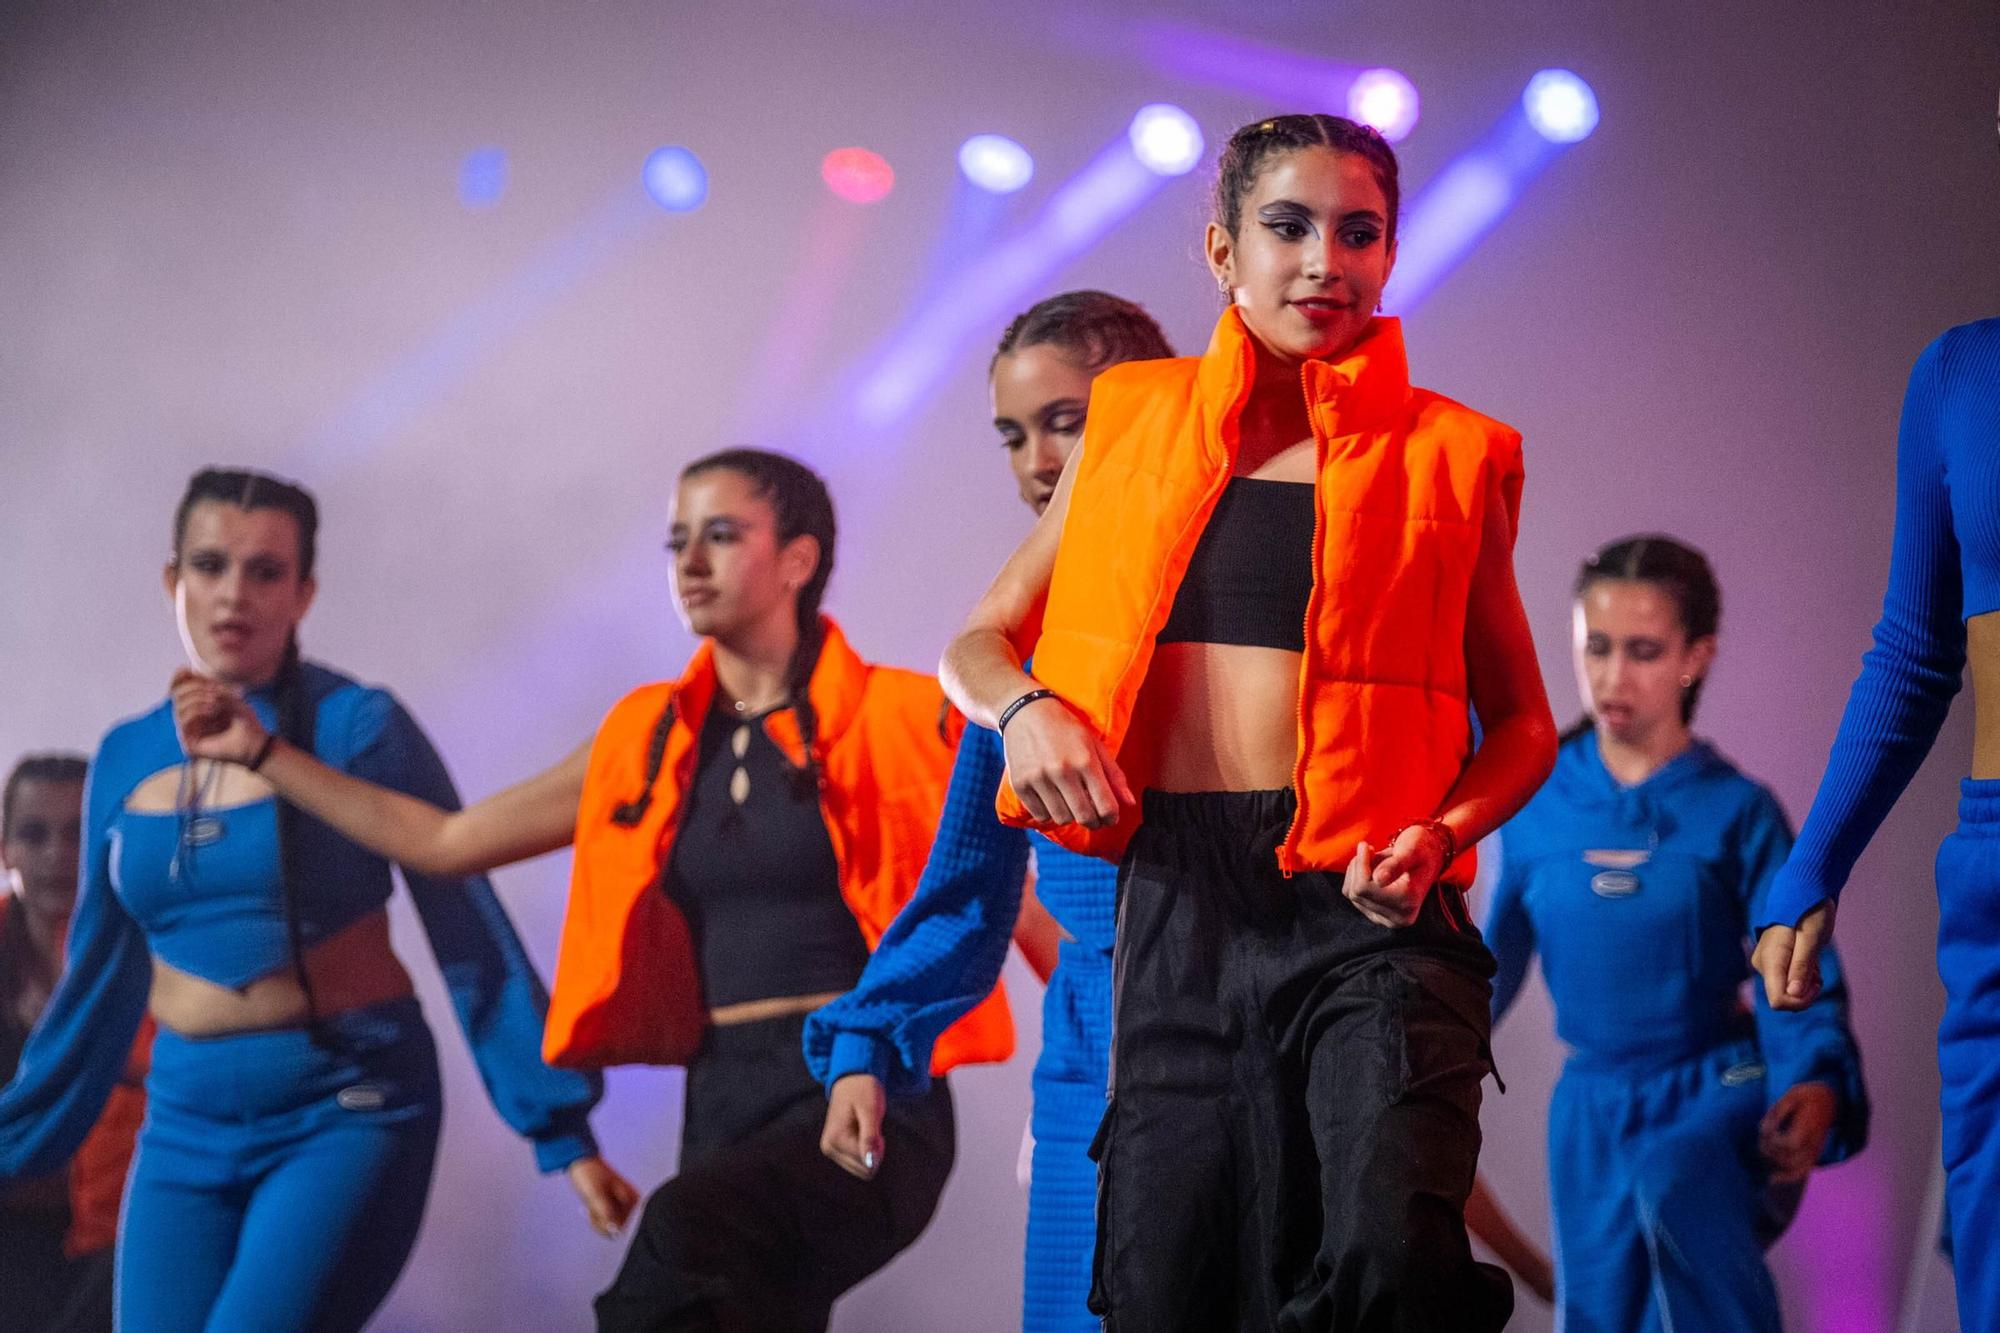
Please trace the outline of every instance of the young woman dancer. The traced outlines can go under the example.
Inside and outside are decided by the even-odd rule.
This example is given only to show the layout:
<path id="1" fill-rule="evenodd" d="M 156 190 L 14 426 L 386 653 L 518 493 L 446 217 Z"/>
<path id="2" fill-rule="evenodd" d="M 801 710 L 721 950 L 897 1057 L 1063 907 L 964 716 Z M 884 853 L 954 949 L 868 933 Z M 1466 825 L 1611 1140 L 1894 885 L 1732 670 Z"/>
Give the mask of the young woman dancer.
<path id="1" fill-rule="evenodd" d="M 962 739 L 938 836 L 912 903 L 895 920 L 853 990 L 807 1019 L 805 1058 L 830 1092 L 821 1148 L 844 1168 L 867 1179 L 896 1148 L 881 1133 L 886 1108 L 927 1090 L 936 1036 L 994 988 L 1014 932 L 1031 850 L 1036 894 L 1063 930 L 1058 959 L 1043 998 L 1042 1047 L 1033 1072 L 1032 1149 L 1023 1315 L 1026 1331 L 1096 1330 L 1100 1322 L 1087 1308 L 1097 1180 L 1087 1145 L 1103 1113 L 1110 1039 L 1114 866 L 1000 822 L 993 807 L 1005 762 L 996 732 L 971 727 Z M 1173 355 L 1156 322 L 1138 305 L 1101 292 L 1080 290 L 1043 300 L 1008 325 L 990 366 L 994 418 L 1021 496 L 1039 514 L 1083 432 L 1092 377 L 1109 364 Z"/>
<path id="2" fill-rule="evenodd" d="M 1110 1329 L 1497 1329 L 1512 1305 L 1504 1276 L 1471 1260 L 1462 1212 L 1476 1164 L 1492 958 L 1463 910 L 1473 842 L 1514 812 L 1549 772 L 1555 735 L 1510 561 L 1522 470 L 1516 432 L 1408 382 L 1397 321 L 1371 318 L 1394 258 L 1397 163 L 1381 136 L 1336 116 L 1284 116 L 1240 129 L 1223 152 L 1207 260 L 1230 304 L 1204 357 L 1113 366 L 1092 387 L 1091 430 L 1042 517 L 945 655 L 946 686 L 975 723 L 1002 730 L 1008 767 L 1001 810 L 1075 849 L 1121 858 L 1112 1100 L 1102 1130 L 1096 1305 Z M 1487 724 L 1473 751 L 1469 708 Z"/>
<path id="3" fill-rule="evenodd" d="M 48 1175 L 0 1192 L 0 1307 L 8 1311 L 8 1325 L 28 1333 L 89 1333 L 112 1325 L 112 1248 L 119 1204 L 145 1102 L 141 1086 L 151 1033 L 142 1031 L 96 1125 L 70 1162 Z M 0 790 L 0 875 L 10 887 L 0 898 L 0 1082 L 12 1077 L 29 1034 L 43 1011 L 62 971 L 64 943 L 75 902 L 87 760 L 81 755 L 44 754 L 25 757 L 16 764 Z"/>
<path id="4" fill-rule="evenodd" d="M 1716 649 L 1721 593 L 1705 557 L 1669 536 L 1642 536 L 1611 543 L 1585 561 L 1574 587 L 1574 662 L 1588 717 L 1563 739 L 1554 776 L 1502 832 L 1503 865 L 1485 930 L 1498 962 L 1493 1008 L 1496 1023 L 1517 994 L 1537 950 L 1554 1002 L 1558 1032 L 1571 1051 L 1550 1107 L 1549 1157 L 1562 1326 L 1574 1333 L 1696 1328 L 1778 1333 L 1778 1298 L 1761 1253 L 1788 1225 L 1809 1172 L 1862 1149 L 1869 1111 L 1835 957 L 1824 956 L 1828 984 L 1803 1013 L 1773 1011 L 1759 990 L 1753 1014 L 1741 1005 L 1750 929 L 1792 840 L 1777 800 L 1689 730 Z"/>
<path id="5" fill-rule="evenodd" d="M 1990 907 L 2000 877 L 2000 613 L 2000 508 L 1993 503 L 2000 459 L 1990 445 L 2000 427 L 2000 318 L 1949 329 L 1921 353 L 1912 373 L 1899 427 L 1895 532 L 1883 613 L 1848 703 L 1814 804 L 1756 922 L 1760 933 L 1755 959 L 1772 1005 L 1793 1010 L 1808 1005 L 1824 982 L 1819 963 L 1833 926 L 1834 903 L 1862 851 L 1933 745 L 1969 664 L 1977 709 L 1970 776 L 1962 784 L 1958 829 L 1942 844 L 1936 868 L 1940 915 L 1938 965 L 1947 998 L 1939 1033 L 1944 1160 L 1959 1307 L 1967 1330 L 2000 1331 L 2000 916 Z"/>
<path id="6" fill-rule="evenodd" d="M 254 763 L 288 798 L 406 863 L 459 874 L 576 844 L 571 891 L 544 1047 L 555 1064 L 686 1063 L 688 1071 L 680 1172 L 651 1196 L 619 1275 L 595 1305 L 602 1330 L 823 1330 L 835 1299 L 908 1246 L 927 1225 L 954 1159 L 953 1110 L 944 1084 L 889 1111 L 899 1149 L 869 1181 L 846 1174 L 817 1151 L 824 1099 L 800 1052 L 805 1014 L 853 986 L 890 919 L 915 888 L 941 809 L 957 729 L 932 678 L 864 663 L 819 608 L 833 565 L 836 519 L 825 485 L 807 467 L 783 455 L 737 448 L 692 463 L 677 485 L 670 545 L 677 606 L 701 643 L 679 681 L 643 686 L 616 705 L 591 742 L 548 771 L 458 813 L 337 772 L 268 734 L 228 693 L 195 679 L 179 682 L 176 701 L 194 751 Z M 995 991 L 940 1038 L 932 1072 L 1011 1055 L 1013 1034 L 1003 995 Z"/>
<path id="7" fill-rule="evenodd" d="M 51 1170 L 77 1149 L 124 1073 L 135 1033 L 149 1007 L 159 1026 L 147 1082 L 148 1107 L 123 1211 L 116 1277 L 120 1326 L 148 1330 L 359 1330 L 400 1274 L 418 1232 L 432 1168 L 441 1107 L 433 1039 L 388 937 L 389 863 L 278 800 L 256 770 L 186 758 L 165 704 L 110 730 L 89 770 L 78 899 L 64 973 L 0 1100 L 0 1175 L 11 1179 Z M 435 802 L 456 803 L 450 780 L 422 732 L 391 696 L 299 658 L 296 632 L 312 600 L 317 508 L 305 491 L 251 472 L 209 469 L 194 476 L 173 520 L 173 556 L 163 575 L 188 652 L 245 713 L 332 764 Z M 405 875 L 497 1110 L 533 1144 L 542 1170 L 563 1170 L 595 1211 L 610 1171 L 596 1156 L 586 1117 L 599 1092 L 594 1078 L 547 1067 L 536 1051 L 546 996 L 490 887 L 482 881 Z"/>

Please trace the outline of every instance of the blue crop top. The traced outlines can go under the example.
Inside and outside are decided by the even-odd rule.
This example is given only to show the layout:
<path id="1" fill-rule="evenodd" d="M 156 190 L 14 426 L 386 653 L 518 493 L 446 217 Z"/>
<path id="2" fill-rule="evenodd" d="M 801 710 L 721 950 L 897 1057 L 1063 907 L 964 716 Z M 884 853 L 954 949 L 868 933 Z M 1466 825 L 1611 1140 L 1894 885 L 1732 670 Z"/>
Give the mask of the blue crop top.
<path id="1" fill-rule="evenodd" d="M 1898 441 L 1895 526 L 1883 612 L 1844 713 L 1820 788 L 1792 856 L 1780 874 L 1757 925 L 1794 924 L 1820 901 L 1838 896 L 1859 856 L 1924 759 L 1935 740 L 1961 682 L 1965 659 L 1965 620 L 2000 609 L 2000 383 L 2000 318 L 1952 328 L 1926 347 L 1915 363 L 1903 407 Z"/>
<path id="2" fill-rule="evenodd" d="M 1769 1071 L 1767 1087 L 1773 1100 L 1798 1083 L 1817 1080 L 1832 1087 L 1841 1106 L 1825 1162 L 1840 1161 L 1865 1143 L 1868 1105 L 1838 957 L 1831 947 L 1823 957 L 1824 991 L 1805 1011 L 1772 1010 L 1761 985 L 1752 985 L 1754 1018 L 1743 1007 L 1750 922 L 1792 840 L 1776 798 L 1705 744 L 1697 743 L 1633 787 L 1622 786 L 1603 765 L 1593 733 L 1565 741 L 1550 779 L 1501 832 L 1501 870 L 1483 930 L 1498 962 L 1492 1003 L 1496 1022 L 1518 994 L 1533 956 L 1539 952 L 1560 1035 L 1581 1066 L 1644 1073 L 1753 1035 Z"/>
<path id="3" fill-rule="evenodd" d="M 154 954 L 177 969 L 235 989 L 292 965 L 277 857 L 277 806 L 271 799 L 201 813 L 187 825 L 177 813 L 127 810 L 127 799 L 144 780 L 185 761 L 166 704 L 114 727 L 102 742 L 86 783 L 83 859 L 64 976 L 27 1043 L 16 1078 L 0 1092 L 0 1179 L 38 1174 L 66 1161 L 87 1134 L 121 1071 L 148 1000 Z M 405 872 L 405 878 L 492 1103 L 510 1127 L 532 1140 L 540 1169 L 551 1172 L 596 1151 L 586 1119 L 602 1088 L 597 1076 L 547 1067 L 539 1052 L 548 995 L 486 878 L 444 879 Z M 459 807 L 456 789 L 427 737 L 391 695 L 310 663 L 302 667 L 318 757 L 335 768 L 451 810 Z M 293 885 L 305 949 L 385 906 L 391 887 L 389 863 L 313 818 L 298 818 L 300 882 Z M 266 727 L 276 726 L 273 694 L 259 689 L 249 699 Z"/>

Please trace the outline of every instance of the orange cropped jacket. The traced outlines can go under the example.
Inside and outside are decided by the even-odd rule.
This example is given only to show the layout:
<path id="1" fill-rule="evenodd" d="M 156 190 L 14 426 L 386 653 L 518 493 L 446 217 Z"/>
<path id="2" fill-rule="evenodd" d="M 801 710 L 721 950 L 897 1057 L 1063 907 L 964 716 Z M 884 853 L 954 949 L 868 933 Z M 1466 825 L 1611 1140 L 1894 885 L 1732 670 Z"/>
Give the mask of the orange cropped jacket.
<path id="1" fill-rule="evenodd" d="M 1362 838 L 1378 846 L 1403 823 L 1435 814 L 1469 758 L 1471 741 L 1465 642 L 1467 607 L 1490 495 L 1498 487 L 1512 525 L 1517 520 L 1523 473 L 1517 431 L 1409 382 L 1399 320 L 1377 317 L 1347 357 L 1304 364 L 1300 379 L 1318 455 L 1313 567 L 1299 695 L 1296 816 L 1277 855 L 1284 872 L 1343 868 Z M 1155 643 L 1206 523 L 1233 470 L 1240 414 L 1254 381 L 1255 349 L 1236 309 L 1229 309 L 1202 357 L 1123 363 L 1098 374 L 1091 392 L 1088 439 L 1078 466 L 1033 661 L 1033 675 L 1081 713 L 1106 742 L 1136 791 L 1148 784 L 1147 738 L 1127 734 Z M 1105 829 L 1036 825 L 1010 787 L 1003 784 L 997 810 L 1011 824 L 1034 827 L 1073 850 L 1117 860 L 1140 822 L 1136 809 Z M 1470 884 L 1475 863 L 1469 849 L 1446 872 L 1448 882 Z"/>
<path id="2" fill-rule="evenodd" d="M 544 1056 L 551 1065 L 685 1064 L 699 1046 L 707 1015 L 687 923 L 661 886 L 682 801 L 694 773 L 699 735 L 716 686 L 712 646 L 704 640 L 679 681 L 643 686 L 613 706 L 593 744 L 577 818 L 571 886 L 544 1037 Z M 823 775 L 821 806 L 839 869 L 839 889 L 871 949 L 916 887 L 936 831 L 962 722 L 948 711 L 934 678 L 861 661 L 833 621 L 823 620 L 824 644 L 808 690 L 818 718 L 817 749 Z M 1014 1050 L 1014 1032 L 1004 990 L 997 988 L 944 1033 L 935 1048 L 931 1071 L 938 1075 L 960 1064 L 1005 1060 Z M 804 760 L 801 734 L 791 710 L 768 716 L 766 733 L 796 764 Z"/>

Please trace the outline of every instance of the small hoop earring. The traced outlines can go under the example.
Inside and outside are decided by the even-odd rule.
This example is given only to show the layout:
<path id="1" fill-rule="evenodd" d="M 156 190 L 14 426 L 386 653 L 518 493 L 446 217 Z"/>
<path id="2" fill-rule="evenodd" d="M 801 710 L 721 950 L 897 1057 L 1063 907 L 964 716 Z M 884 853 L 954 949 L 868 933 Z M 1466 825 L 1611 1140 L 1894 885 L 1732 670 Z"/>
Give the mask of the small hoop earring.
<path id="1" fill-rule="evenodd" d="M 1690 674 L 1683 674 L 1680 678 L 1680 685 L 1685 689 L 1692 688 L 1695 682 L 1694 677 Z"/>
<path id="2" fill-rule="evenodd" d="M 1231 295 L 1231 285 L 1226 277 L 1218 276 L 1217 281 L 1217 287 L 1219 294 L 1226 296 Z"/>

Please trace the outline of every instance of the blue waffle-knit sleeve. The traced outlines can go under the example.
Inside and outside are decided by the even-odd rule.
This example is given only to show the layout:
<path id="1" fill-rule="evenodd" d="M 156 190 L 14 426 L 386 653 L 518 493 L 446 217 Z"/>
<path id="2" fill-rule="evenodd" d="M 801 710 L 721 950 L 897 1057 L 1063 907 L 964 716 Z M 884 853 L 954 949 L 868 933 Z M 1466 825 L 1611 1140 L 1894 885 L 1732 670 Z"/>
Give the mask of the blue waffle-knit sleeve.
<path id="1" fill-rule="evenodd" d="M 1915 363 L 1902 411 L 1897 456 L 1895 529 L 1883 610 L 1839 726 L 1820 787 L 1797 844 L 1752 921 L 1757 930 L 1771 924 L 1794 925 L 1819 902 L 1838 896 L 1859 856 L 1929 752 L 1959 688 L 1965 659 L 1962 570 L 1949 502 L 1942 428 L 1954 333 L 1947 333 L 1927 347 Z"/>
<path id="2" fill-rule="evenodd" d="M 79 871 L 79 895 L 71 920 L 64 973 L 26 1044 L 15 1076 L 0 1093 L 0 1180 L 42 1175 L 63 1166 L 87 1137 L 124 1070 L 148 1001 L 152 972 L 146 938 L 118 898 L 111 883 L 112 824 L 126 795 L 140 776 L 115 730 L 100 749 L 86 779 L 84 843 Z"/>
<path id="3" fill-rule="evenodd" d="M 404 871 L 404 876 L 441 971 L 455 1011 L 493 1105 L 508 1125 L 532 1142 L 539 1169 L 553 1172 L 597 1151 L 587 1118 L 603 1090 L 599 1075 L 552 1068 L 541 1057 L 541 1040 L 549 997 L 490 882 L 485 876 L 437 877 Z M 461 807 L 458 792 L 438 754 L 413 718 L 387 692 L 371 689 L 355 708 L 355 775 L 453 811 Z"/>
<path id="4" fill-rule="evenodd" d="M 1839 1102 L 1839 1114 L 1820 1163 L 1832 1165 L 1860 1151 L 1867 1141 L 1871 1110 L 1862 1074 L 1860 1054 L 1849 1023 L 1849 996 L 1837 951 L 1830 942 L 1821 956 L 1822 992 L 1803 1011 L 1785 1012 L 1771 1008 L 1763 984 L 1752 983 L 1758 1040 L 1767 1069 L 1766 1085 L 1772 1102 L 1800 1083 L 1821 1082 L 1832 1088 Z M 1788 821 L 1775 798 L 1761 788 L 1741 818 L 1733 840 L 1741 859 L 1741 883 L 1747 919 L 1755 920 L 1793 843 Z"/>
<path id="5" fill-rule="evenodd" d="M 887 929 L 854 989 L 808 1016 L 804 1038 L 805 1058 L 815 1078 L 828 1087 L 845 1075 L 864 1071 L 880 1078 L 892 1096 L 918 1095 L 929 1087 L 932 1049 L 941 1032 L 985 999 L 999 979 L 1020 909 L 1029 849 L 1027 832 L 1000 824 L 993 803 L 1004 769 L 1004 754 L 998 733 L 970 726 L 961 741 L 936 838 L 917 889 Z"/>

